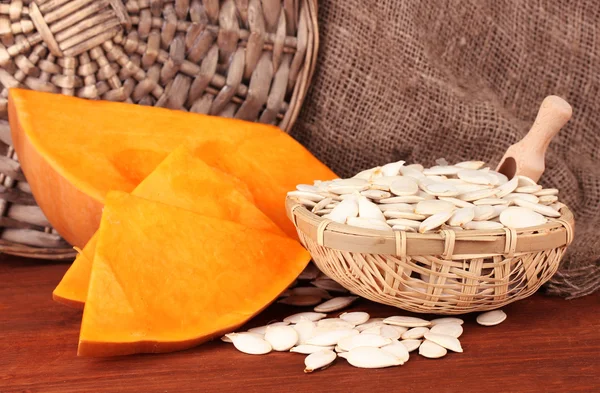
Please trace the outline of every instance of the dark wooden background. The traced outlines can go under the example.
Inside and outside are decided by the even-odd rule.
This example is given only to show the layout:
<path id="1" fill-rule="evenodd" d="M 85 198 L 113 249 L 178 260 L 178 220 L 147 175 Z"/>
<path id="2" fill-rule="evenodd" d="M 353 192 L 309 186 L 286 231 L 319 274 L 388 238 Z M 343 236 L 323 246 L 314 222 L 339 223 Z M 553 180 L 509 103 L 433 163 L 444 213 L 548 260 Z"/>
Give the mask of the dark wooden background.
<path id="1" fill-rule="evenodd" d="M 466 316 L 465 332 L 461 339 L 465 352 L 434 360 L 423 358 L 413 353 L 408 363 L 401 367 L 375 370 L 355 369 L 339 358 L 329 369 L 308 375 L 302 374 L 304 355 L 288 353 L 274 353 L 264 356 L 252 356 L 238 352 L 229 344 L 214 342 L 186 351 L 171 354 L 131 356 L 107 359 L 77 358 L 76 352 L 81 312 L 55 303 L 51 300 L 51 292 L 67 268 L 67 264 L 27 260 L 3 255 L 0 259 L 0 393 L 75 392 L 319 392 L 520 392 L 600 392 L 600 293 L 571 301 L 537 295 L 504 308 L 509 318 L 497 327 L 480 327 L 474 321 L 474 316 Z M 299 309 L 274 305 L 249 324 L 253 326 L 294 313 Z M 399 310 L 363 301 L 352 309 L 369 311 L 373 316 L 408 315 Z"/>

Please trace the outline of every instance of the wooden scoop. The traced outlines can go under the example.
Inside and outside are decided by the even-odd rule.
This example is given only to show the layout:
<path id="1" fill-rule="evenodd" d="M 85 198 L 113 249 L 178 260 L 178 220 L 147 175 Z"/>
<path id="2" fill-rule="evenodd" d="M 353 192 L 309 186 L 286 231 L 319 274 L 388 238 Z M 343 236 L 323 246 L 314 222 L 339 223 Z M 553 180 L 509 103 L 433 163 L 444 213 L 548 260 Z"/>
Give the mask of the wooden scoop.
<path id="1" fill-rule="evenodd" d="M 496 170 L 505 175 L 510 179 L 517 175 L 524 175 L 537 182 L 545 170 L 545 156 L 547 148 L 551 140 L 568 121 L 571 117 L 572 113 L 572 108 L 565 100 L 557 96 L 548 96 L 543 100 L 533 126 L 528 133 L 522 140 L 508 148 Z"/>

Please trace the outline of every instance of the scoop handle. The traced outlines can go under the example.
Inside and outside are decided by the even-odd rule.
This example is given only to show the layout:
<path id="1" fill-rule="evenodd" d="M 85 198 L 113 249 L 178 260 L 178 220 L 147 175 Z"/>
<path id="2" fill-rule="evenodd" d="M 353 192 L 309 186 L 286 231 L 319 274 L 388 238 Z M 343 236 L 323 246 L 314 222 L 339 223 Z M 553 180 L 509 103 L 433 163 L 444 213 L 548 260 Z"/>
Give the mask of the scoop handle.
<path id="1" fill-rule="evenodd" d="M 572 106 L 560 97 L 551 95 L 545 98 L 541 105 L 533 125 L 528 133 L 520 143 L 523 148 L 529 150 L 532 154 L 544 156 L 548 146 L 552 139 L 569 120 L 572 114 Z"/>

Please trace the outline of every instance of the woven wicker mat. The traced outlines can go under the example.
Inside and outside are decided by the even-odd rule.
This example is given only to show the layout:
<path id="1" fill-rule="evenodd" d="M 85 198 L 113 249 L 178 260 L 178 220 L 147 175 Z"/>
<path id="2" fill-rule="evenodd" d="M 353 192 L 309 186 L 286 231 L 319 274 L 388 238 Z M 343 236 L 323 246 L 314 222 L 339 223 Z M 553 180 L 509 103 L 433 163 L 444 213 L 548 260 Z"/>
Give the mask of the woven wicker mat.
<path id="1" fill-rule="evenodd" d="M 328 0 L 320 2 L 319 17 L 321 46 L 315 78 L 301 114 L 292 134 L 343 177 L 361 169 L 400 159 L 431 165 L 436 158 L 444 157 L 450 160 L 483 159 L 495 165 L 507 147 L 521 138 L 528 130 L 544 97 L 553 93 L 566 98 L 574 108 L 573 118 L 552 143 L 547 156 L 547 169 L 541 181 L 545 186 L 560 188 L 560 198 L 573 209 L 577 218 L 576 239 L 559 270 L 547 287 L 549 293 L 572 297 L 589 294 L 600 286 L 600 164 L 600 76 L 597 65 L 600 54 L 599 28 L 600 8 L 594 1 L 571 2 L 554 0 L 536 1 L 499 1 Z"/>

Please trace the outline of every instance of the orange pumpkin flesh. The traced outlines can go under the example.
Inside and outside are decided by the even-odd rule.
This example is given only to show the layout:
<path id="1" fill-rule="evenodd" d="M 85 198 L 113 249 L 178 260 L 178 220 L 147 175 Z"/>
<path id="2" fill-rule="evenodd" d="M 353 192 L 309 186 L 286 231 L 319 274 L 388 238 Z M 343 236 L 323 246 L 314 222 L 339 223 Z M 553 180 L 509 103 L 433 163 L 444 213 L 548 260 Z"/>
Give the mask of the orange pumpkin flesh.
<path id="1" fill-rule="evenodd" d="M 208 216 L 237 222 L 246 226 L 271 232 L 280 235 L 285 234 L 251 202 L 252 196 L 245 184 L 234 177 L 209 166 L 198 158 L 193 156 L 189 149 L 181 147 L 174 151 L 145 179 L 137 186 L 132 195 L 178 207 Z M 61 303 L 83 309 L 87 295 L 90 276 L 98 234 L 94 234 L 73 263 L 53 293 L 53 299 Z M 163 247 L 170 248 L 169 244 Z"/>
<path id="2" fill-rule="evenodd" d="M 84 356 L 108 356 L 147 352 L 164 352 L 189 348 L 226 332 L 235 330 L 267 306 L 292 282 L 308 263 L 310 256 L 297 242 L 289 238 L 224 220 L 204 216 L 179 208 L 151 201 L 119 192 L 111 192 L 107 197 L 101 223 L 88 296 L 81 326 L 78 354 Z"/>
<path id="3" fill-rule="evenodd" d="M 130 192 L 173 150 L 180 145 L 210 142 L 221 142 L 223 146 L 235 146 L 239 144 L 254 148 L 247 154 L 253 166 L 260 167 L 264 184 L 275 187 L 289 186 L 318 179 L 332 178 L 336 176 L 292 138 L 274 126 L 157 108 L 120 103 L 93 101 L 60 95 L 11 88 L 9 92 L 9 117 L 14 145 L 35 198 L 50 222 L 65 239 L 75 246 L 83 247 L 98 228 L 105 195 L 110 189 Z M 286 217 L 282 198 L 276 208 L 270 205 L 271 187 L 256 189 L 254 182 L 237 173 L 245 172 L 245 168 L 231 167 L 227 170 L 248 185 L 261 209 L 290 235 L 295 234 Z M 277 184 L 284 169 L 291 161 L 295 169 L 285 172 L 285 183 Z M 230 150 L 210 152 L 215 157 L 226 155 Z M 248 165 L 246 160 L 235 160 L 236 165 Z M 272 171 L 275 175 L 269 183 Z"/>

